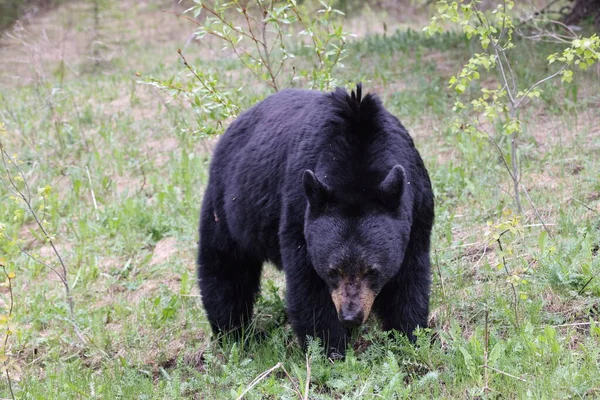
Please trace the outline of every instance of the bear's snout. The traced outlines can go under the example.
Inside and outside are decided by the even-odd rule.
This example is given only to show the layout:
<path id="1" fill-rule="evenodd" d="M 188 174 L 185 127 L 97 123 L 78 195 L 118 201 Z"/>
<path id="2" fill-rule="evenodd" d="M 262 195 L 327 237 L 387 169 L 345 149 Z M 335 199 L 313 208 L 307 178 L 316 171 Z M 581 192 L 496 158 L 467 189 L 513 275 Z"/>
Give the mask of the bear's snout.
<path id="1" fill-rule="evenodd" d="M 337 312 L 339 320 L 345 325 L 349 327 L 359 326 L 366 321 L 370 313 L 375 297 L 375 293 L 365 281 L 358 281 L 343 280 L 336 289 L 332 291 L 331 296 Z"/>
<path id="2" fill-rule="evenodd" d="M 362 309 L 359 308 L 350 303 L 349 305 L 342 305 L 341 312 L 337 314 L 339 319 L 346 327 L 355 327 L 360 326 L 365 318 Z"/>

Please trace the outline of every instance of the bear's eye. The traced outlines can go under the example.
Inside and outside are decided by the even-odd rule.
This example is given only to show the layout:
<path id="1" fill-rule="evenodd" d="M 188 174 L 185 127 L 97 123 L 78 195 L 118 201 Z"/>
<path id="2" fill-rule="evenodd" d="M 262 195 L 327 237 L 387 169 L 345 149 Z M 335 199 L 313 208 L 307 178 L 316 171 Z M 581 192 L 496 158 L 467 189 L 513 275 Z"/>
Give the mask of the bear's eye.
<path id="1" fill-rule="evenodd" d="M 339 275 L 339 271 L 336 269 L 331 269 L 327 272 L 327 276 L 332 279 L 338 277 Z"/>
<path id="2" fill-rule="evenodd" d="M 377 270 L 373 268 L 369 268 L 369 269 L 365 271 L 364 275 L 367 277 L 373 277 L 377 275 Z"/>

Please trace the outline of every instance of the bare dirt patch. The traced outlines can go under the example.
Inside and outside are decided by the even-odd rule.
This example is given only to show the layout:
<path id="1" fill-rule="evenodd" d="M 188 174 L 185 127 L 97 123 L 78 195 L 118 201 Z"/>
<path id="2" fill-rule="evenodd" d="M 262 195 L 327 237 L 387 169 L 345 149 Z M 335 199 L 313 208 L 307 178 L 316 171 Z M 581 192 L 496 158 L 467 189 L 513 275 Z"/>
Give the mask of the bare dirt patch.
<path id="1" fill-rule="evenodd" d="M 591 112 L 588 111 L 579 113 L 576 117 L 569 119 L 562 116 L 548 114 L 544 109 L 538 108 L 535 112 L 532 117 L 527 120 L 525 124 L 528 133 L 532 135 L 538 146 L 542 149 L 552 148 L 558 145 L 566 145 L 573 142 L 580 136 L 586 145 L 587 144 L 600 148 L 600 117 L 597 113 L 597 109 L 590 108 Z"/>
<path id="2" fill-rule="evenodd" d="M 405 30 L 410 29 L 419 31 L 430 22 L 427 7 L 411 4 L 411 2 L 384 1 L 377 4 L 382 10 L 373 10 L 366 1 L 364 7 L 353 16 L 352 12 L 344 22 L 344 30 L 350 32 L 359 37 L 375 34 L 379 34 L 392 33 L 399 29 Z"/>
<path id="3" fill-rule="evenodd" d="M 168 162 L 171 154 L 173 152 L 177 149 L 179 144 L 177 139 L 172 137 L 166 137 L 164 138 L 155 138 L 148 140 L 144 147 L 144 150 L 148 155 L 150 159 L 154 160 L 157 166 L 161 166 Z"/>
<path id="4" fill-rule="evenodd" d="M 117 176 L 113 178 L 113 182 L 115 183 L 116 187 L 116 191 L 118 195 L 122 194 L 127 193 L 131 195 L 142 190 L 145 184 L 143 177 L 136 177 L 129 175 L 124 176 Z"/>
<path id="5" fill-rule="evenodd" d="M 172 237 L 168 237 L 160 240 L 156 245 L 151 259 L 149 265 L 155 265 L 163 263 L 167 261 L 174 255 L 178 252 L 177 245 L 177 240 Z"/>
<path id="6" fill-rule="evenodd" d="M 459 72 L 462 66 L 460 58 L 446 51 L 431 50 L 422 56 L 422 62 L 427 63 L 433 63 L 441 76 L 449 77 Z"/>
<path id="7" fill-rule="evenodd" d="M 168 44 L 175 54 L 177 47 L 182 46 L 195 27 L 188 22 L 164 11 L 183 11 L 182 6 L 172 2 L 157 7 L 147 2 L 126 1 L 118 2 L 117 7 L 101 8 L 98 17 L 99 25 L 95 25 L 94 5 L 90 2 L 67 2 L 50 11 L 26 17 L 17 22 L 14 27 L 0 35 L 0 83 L 10 86 L 26 85 L 41 79 L 43 80 L 55 73 L 66 75 L 79 75 L 95 63 L 105 66 L 117 57 L 123 57 L 125 45 L 132 42 L 164 49 Z M 131 54 L 131 60 L 135 61 L 135 56 Z M 110 21 L 110 26 L 106 26 L 106 21 Z"/>

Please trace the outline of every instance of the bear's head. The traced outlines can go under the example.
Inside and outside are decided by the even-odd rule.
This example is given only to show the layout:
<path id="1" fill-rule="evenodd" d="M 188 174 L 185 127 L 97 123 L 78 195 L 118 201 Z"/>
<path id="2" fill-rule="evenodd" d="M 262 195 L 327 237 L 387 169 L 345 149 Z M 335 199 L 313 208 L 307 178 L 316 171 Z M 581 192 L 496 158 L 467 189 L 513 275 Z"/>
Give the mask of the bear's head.
<path id="1" fill-rule="evenodd" d="M 308 203 L 305 219 L 304 233 L 311 262 L 317 273 L 327 284 L 340 321 L 347 326 L 358 326 L 367 320 L 376 297 L 385 284 L 397 274 L 402 263 L 410 232 L 410 222 L 402 211 L 402 200 L 406 179 L 403 167 L 396 164 L 382 181 L 372 186 L 371 193 L 362 193 L 358 196 L 337 191 L 318 179 L 312 171 L 306 170 L 303 175 L 303 184 Z"/>

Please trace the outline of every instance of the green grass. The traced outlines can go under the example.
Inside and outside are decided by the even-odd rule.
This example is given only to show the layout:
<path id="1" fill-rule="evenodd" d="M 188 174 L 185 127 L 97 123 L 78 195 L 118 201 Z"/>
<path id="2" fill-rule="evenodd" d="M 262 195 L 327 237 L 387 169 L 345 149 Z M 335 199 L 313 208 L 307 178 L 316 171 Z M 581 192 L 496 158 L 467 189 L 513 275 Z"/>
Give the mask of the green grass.
<path id="1" fill-rule="evenodd" d="M 30 399 L 189 399 L 238 398 L 261 373 L 276 367 L 245 394 L 246 399 L 275 398 L 597 398 L 600 394 L 600 262 L 598 256 L 600 229 L 599 104 L 600 85 L 595 72 L 580 74 L 568 86 L 546 85 L 541 99 L 524 110 L 524 132 L 520 139 L 525 185 L 538 212 L 525 200 L 518 233 L 501 236 L 508 275 L 502 265 L 498 244 L 491 239 L 499 224 L 514 215 L 509 178 L 491 145 L 466 134 L 451 134 L 453 94 L 447 89 L 447 80 L 468 57 L 473 45 L 452 34 L 429 39 L 414 31 L 358 38 L 349 44 L 345 68 L 337 71 L 341 82 L 365 81 L 365 87 L 378 90 L 386 105 L 410 130 L 430 172 L 436 195 L 436 223 L 432 240 L 433 279 L 430 328 L 420 332 L 417 345 L 408 344 L 403 337 L 387 338 L 373 320 L 361 331 L 344 361 L 329 362 L 312 343 L 307 356 L 301 351 L 286 318 L 282 274 L 267 266 L 253 328 L 267 334 L 264 340 L 215 344 L 199 300 L 194 268 L 197 222 L 213 139 L 197 136 L 198 117 L 187 103 L 142 82 L 147 77 L 188 80 L 176 54 L 192 27 L 158 12 L 165 4 L 136 5 L 136 18 L 130 21 L 126 10 L 110 4 L 103 10 L 104 61 L 95 69 L 83 53 L 73 55 L 67 69 L 50 60 L 37 65 L 39 75 L 20 69 L 24 79 L 10 79 L 10 68 L 0 79 L 0 119 L 7 131 L 0 139 L 10 155 L 15 155 L 33 193 L 33 207 L 45 216 L 45 225 L 65 261 L 75 306 L 75 320 L 88 342 L 83 345 L 74 332 L 61 283 L 49 269 L 24 254 L 23 250 L 57 268 L 59 262 L 22 201 L 15 201 L 5 186 L 0 184 L 0 219 L 4 236 L 0 241 L 0 257 L 16 276 L 13 282 L 15 304 L 8 343 L 12 386 L 17 398 Z M 214 43 L 187 47 L 187 59 L 208 72 L 228 74 L 224 86 L 247 88 L 241 103 L 245 108 L 270 92 L 252 81 L 230 57 L 219 58 Z M 526 84 L 543 76 L 548 45 L 519 43 L 525 50 L 515 55 L 516 75 Z M 88 40 L 89 6 L 64 6 L 47 15 L 59 27 L 72 13 L 78 16 L 67 40 Z M 517 314 L 508 277 L 514 275 L 518 297 Z M 0 382 L 0 398 L 10 397 L 5 374 Z M 37 192 L 48 184 L 51 188 L 44 201 Z M 8 289 L 1 287 L 0 298 L 9 304 Z M 550 236 L 544 231 L 537 213 L 549 228 Z M 154 28 L 164 34 L 147 37 Z M 27 33 L 37 39 L 35 25 Z"/>

